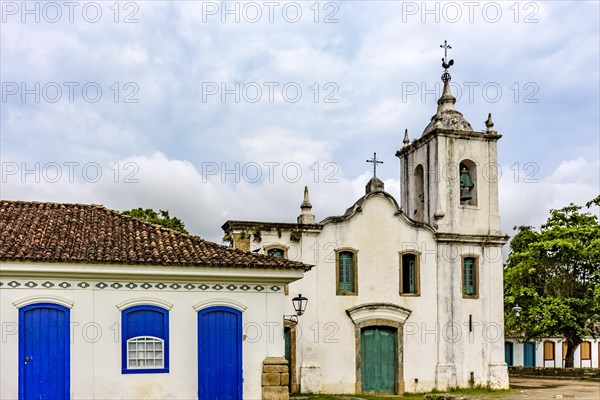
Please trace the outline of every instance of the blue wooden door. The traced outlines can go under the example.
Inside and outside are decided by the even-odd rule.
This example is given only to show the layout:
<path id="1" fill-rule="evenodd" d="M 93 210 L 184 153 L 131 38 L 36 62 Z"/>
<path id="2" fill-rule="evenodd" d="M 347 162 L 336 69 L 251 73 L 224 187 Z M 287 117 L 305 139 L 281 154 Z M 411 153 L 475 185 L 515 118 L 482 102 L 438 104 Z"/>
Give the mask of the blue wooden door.
<path id="1" fill-rule="evenodd" d="M 526 367 L 535 367 L 535 343 L 531 342 L 525 342 L 523 346 L 524 356 L 524 360 L 523 365 Z"/>
<path id="2" fill-rule="evenodd" d="M 397 364 L 396 361 L 397 348 L 396 343 L 396 330 L 391 328 L 383 327 L 370 327 L 361 330 L 361 369 L 362 391 L 365 393 L 369 392 L 386 393 L 395 393 L 396 373 Z"/>
<path id="3" fill-rule="evenodd" d="M 19 398 L 23 400 L 61 400 L 70 398 L 70 334 L 69 330 L 70 316 L 69 308 L 49 303 L 39 303 L 23 307 L 19 311 Z"/>
<path id="4" fill-rule="evenodd" d="M 226 307 L 212 307 L 198 311 L 198 326 L 199 400 L 242 400 L 242 320 L 240 311 Z"/>
<path id="5" fill-rule="evenodd" d="M 505 342 L 505 361 L 508 366 L 513 366 L 514 362 L 514 357 L 513 359 L 514 351 L 514 347 L 512 342 Z"/>

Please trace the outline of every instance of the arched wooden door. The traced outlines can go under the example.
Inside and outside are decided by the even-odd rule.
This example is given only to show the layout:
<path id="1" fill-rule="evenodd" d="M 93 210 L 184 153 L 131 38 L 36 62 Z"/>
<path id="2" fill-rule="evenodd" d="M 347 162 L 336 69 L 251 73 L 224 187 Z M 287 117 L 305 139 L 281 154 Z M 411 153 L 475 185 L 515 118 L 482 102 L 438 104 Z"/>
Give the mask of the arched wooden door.
<path id="1" fill-rule="evenodd" d="M 63 306 L 50 303 L 38 303 L 22 307 L 19 311 L 19 398 L 23 400 L 47 400 L 66 399 L 70 398 L 70 310 Z"/>
<path id="2" fill-rule="evenodd" d="M 396 329 L 388 327 L 378 326 L 369 327 L 363 328 L 361 332 L 361 375 L 362 389 L 363 393 L 375 392 L 376 393 L 396 393 L 396 380 L 397 362 L 396 358 L 397 350 L 396 338 L 397 334 Z"/>
<path id="3" fill-rule="evenodd" d="M 198 312 L 198 370 L 199 376 L 198 380 L 199 386 L 198 394 L 200 400 L 242 400 L 242 319 L 241 312 L 232 308 L 218 306 L 203 309 Z"/>

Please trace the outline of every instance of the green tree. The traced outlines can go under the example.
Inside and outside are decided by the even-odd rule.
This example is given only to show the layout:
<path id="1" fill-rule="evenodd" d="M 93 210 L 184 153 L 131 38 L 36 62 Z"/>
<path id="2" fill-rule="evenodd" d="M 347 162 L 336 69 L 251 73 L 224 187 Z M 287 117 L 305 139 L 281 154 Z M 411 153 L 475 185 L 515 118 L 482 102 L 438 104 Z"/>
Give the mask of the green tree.
<path id="1" fill-rule="evenodd" d="M 505 327 L 507 332 L 515 331 L 522 332 L 524 340 L 553 336 L 564 337 L 567 345 L 565 367 L 573 367 L 574 352 L 586 336 L 598 337 L 600 318 L 600 227 L 597 215 L 582 211 L 582 206 L 571 204 L 559 210 L 551 210 L 547 222 L 538 230 L 530 226 L 520 226 L 510 245 L 511 250 L 505 269 L 504 279 L 505 295 Z M 600 195 L 586 204 L 587 208 L 600 205 Z M 518 304 L 523 309 L 518 317 L 512 308 Z"/>
<path id="2" fill-rule="evenodd" d="M 138 208 L 121 212 L 122 214 L 130 216 L 138 219 L 144 221 L 149 222 L 163 226 L 177 231 L 182 232 L 187 234 L 189 232 L 185 229 L 185 225 L 178 217 L 170 217 L 168 211 L 163 210 L 159 210 L 159 213 L 157 213 L 151 209 L 146 209 Z"/>

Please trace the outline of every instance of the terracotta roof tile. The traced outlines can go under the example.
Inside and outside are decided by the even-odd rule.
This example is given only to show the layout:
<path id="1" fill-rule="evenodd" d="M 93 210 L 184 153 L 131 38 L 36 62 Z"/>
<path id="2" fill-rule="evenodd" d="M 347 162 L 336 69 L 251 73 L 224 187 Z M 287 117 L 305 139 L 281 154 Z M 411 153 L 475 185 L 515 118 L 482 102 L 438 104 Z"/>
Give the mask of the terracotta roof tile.
<path id="1" fill-rule="evenodd" d="M 124 215 L 99 205 L 70 204 L 0 200 L 0 261 L 72 262 L 83 263 L 137 264 L 154 265 L 261 268 L 276 269 L 311 269 L 308 265 L 284 259 L 240 251 Z"/>

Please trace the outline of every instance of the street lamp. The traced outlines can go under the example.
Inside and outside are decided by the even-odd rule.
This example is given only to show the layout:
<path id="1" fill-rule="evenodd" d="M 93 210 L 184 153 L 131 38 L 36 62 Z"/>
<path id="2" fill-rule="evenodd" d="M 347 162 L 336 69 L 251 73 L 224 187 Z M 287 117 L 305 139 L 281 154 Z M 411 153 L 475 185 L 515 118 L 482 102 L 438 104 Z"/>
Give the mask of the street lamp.
<path id="1" fill-rule="evenodd" d="M 308 299 L 300 294 L 292 299 L 293 306 L 296 313 L 295 315 L 284 315 L 284 319 L 296 324 L 298 323 L 298 317 L 304 314 L 307 305 Z"/>
<path id="2" fill-rule="evenodd" d="M 517 304 L 511 309 L 515 312 L 515 316 L 518 317 L 520 317 L 520 313 L 522 310 L 522 308 Z"/>
<path id="3" fill-rule="evenodd" d="M 307 305 L 308 299 L 300 294 L 299 295 L 293 298 L 292 301 L 295 310 L 297 315 L 300 316 L 304 313 Z"/>

